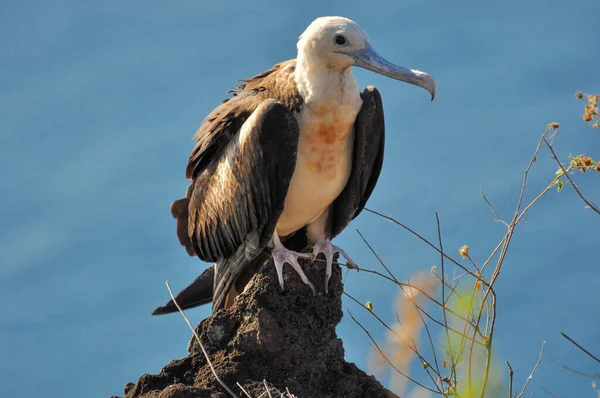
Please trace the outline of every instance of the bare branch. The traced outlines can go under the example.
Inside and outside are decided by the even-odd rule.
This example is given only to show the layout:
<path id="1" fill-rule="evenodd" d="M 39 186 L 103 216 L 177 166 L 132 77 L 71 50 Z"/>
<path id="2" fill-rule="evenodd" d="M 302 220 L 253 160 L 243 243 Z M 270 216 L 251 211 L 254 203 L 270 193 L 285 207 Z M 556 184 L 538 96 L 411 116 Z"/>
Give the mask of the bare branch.
<path id="1" fill-rule="evenodd" d="M 508 368 L 509 380 L 509 398 L 512 398 L 513 396 L 513 377 L 514 373 L 512 368 L 510 364 L 506 359 L 505 362 Z"/>
<path id="2" fill-rule="evenodd" d="M 263 383 L 264 385 L 269 398 L 272 398 L 272 396 L 270 392 L 270 389 L 265 379 L 263 379 Z"/>
<path id="3" fill-rule="evenodd" d="M 252 398 L 249 394 L 243 387 L 239 382 L 236 383 L 237 385 L 241 390 L 248 398 Z"/>
<path id="4" fill-rule="evenodd" d="M 423 325 L 426 331 L 434 359 L 435 369 L 436 373 L 439 377 L 440 373 L 439 364 L 437 356 L 432 337 L 431 336 L 430 330 L 427 324 L 427 323 L 423 317 L 423 311 L 420 306 L 419 307 L 415 300 L 413 300 L 415 307 Z"/>
<path id="5" fill-rule="evenodd" d="M 545 344 L 547 342 L 543 341 L 541 349 L 540 352 L 539 357 L 530 375 L 529 375 L 521 392 L 518 396 L 517 398 L 521 398 L 523 396 L 528 385 L 532 379 L 539 366 L 541 362 L 544 350 Z"/>
<path id="6" fill-rule="evenodd" d="M 496 218 L 496 220 L 495 221 L 503 223 L 506 227 L 508 227 L 508 223 L 503 220 L 498 213 L 491 203 L 487 198 L 484 193 L 483 190 L 480 190 L 481 195 L 484 200 Z"/>
<path id="7" fill-rule="evenodd" d="M 359 235 L 363 241 L 368 247 L 379 262 L 384 268 L 395 282 L 399 282 L 398 281 L 388 268 L 383 261 L 376 252 L 366 239 L 358 229 L 356 229 L 356 231 Z"/>
<path id="8" fill-rule="evenodd" d="M 165 281 L 166 285 L 172 300 L 181 314 L 185 320 L 187 324 L 192 331 L 203 353 L 212 372 L 216 379 L 219 383 L 231 396 L 235 398 L 239 398 L 220 378 L 216 372 L 208 355 L 196 331 L 192 326 L 190 322 L 186 316 L 177 302 L 173 294 L 168 281 Z"/>
<path id="9" fill-rule="evenodd" d="M 354 317 L 350 311 L 348 311 L 350 316 L 355 323 L 365 332 L 377 349 L 380 354 L 393 369 L 399 374 L 403 376 L 415 384 L 427 390 L 435 393 L 439 393 L 439 391 L 431 389 L 431 388 L 417 381 L 395 367 L 395 365 L 388 359 L 368 330 Z"/>
<path id="10" fill-rule="evenodd" d="M 568 340 L 578 348 L 589 356 L 596 361 L 600 363 L 600 359 L 594 355 L 575 341 L 563 332 L 560 332 L 561 335 Z"/>
<path id="11" fill-rule="evenodd" d="M 567 370 L 571 372 L 588 378 L 600 380 L 600 374 L 596 373 L 592 374 L 586 373 L 572 368 L 568 366 L 551 361 L 551 363 L 557 366 Z"/>
<path id="12" fill-rule="evenodd" d="M 409 232 L 420 239 L 439 253 L 444 257 L 463 270 L 463 271 L 477 279 L 482 281 L 482 283 L 486 284 L 488 283 L 480 278 L 457 261 L 440 251 L 438 247 L 437 247 L 428 240 L 418 233 L 407 226 L 391 217 L 365 207 L 364 210 L 379 216 L 396 224 Z"/>
<path id="13" fill-rule="evenodd" d="M 541 389 L 552 397 L 555 398 L 559 398 L 558 396 L 554 394 L 550 391 L 542 386 L 540 386 L 540 390 Z"/>
<path id="14" fill-rule="evenodd" d="M 587 206 L 596 213 L 600 216 L 600 208 L 592 202 L 585 198 L 585 197 L 577 186 L 577 185 L 571 178 L 567 172 L 558 158 L 552 146 L 545 138 L 544 141 L 551 153 L 553 158 L 559 166 L 564 175 L 567 179 L 578 195 Z"/>
<path id="15" fill-rule="evenodd" d="M 448 324 L 446 306 L 446 297 L 445 290 L 446 286 L 445 277 L 445 262 L 442 237 L 441 230 L 441 225 L 438 212 L 435 212 L 440 256 L 441 272 L 441 276 L 442 304 L 442 309 L 444 326 L 448 347 L 452 346 L 451 345 L 450 334 L 448 328 Z M 455 371 L 456 367 L 456 359 L 454 355 L 451 350 L 449 350 L 451 363 L 451 372 L 450 377 L 456 385 L 456 378 L 457 376 Z M 454 289 L 451 290 L 454 292 Z"/>
<path id="16" fill-rule="evenodd" d="M 436 304 L 441 307 L 443 304 L 434 298 L 422 289 L 417 286 L 405 283 L 400 282 L 396 282 L 389 277 L 384 275 L 377 271 L 361 268 L 362 272 L 374 274 L 390 281 L 401 287 L 408 287 L 416 290 L 420 292 L 424 296 L 428 299 Z M 447 312 L 466 322 L 476 330 L 480 337 L 484 337 L 483 336 L 477 325 L 451 309 L 447 308 Z M 442 323 L 431 316 L 425 311 L 421 309 L 426 316 L 441 326 L 446 326 Z M 360 302 L 351 296 L 346 292 L 343 293 L 362 306 L 366 309 Z M 460 335 L 463 333 L 458 332 L 453 329 L 449 329 Z M 476 340 L 474 341 L 479 344 L 484 344 Z"/>

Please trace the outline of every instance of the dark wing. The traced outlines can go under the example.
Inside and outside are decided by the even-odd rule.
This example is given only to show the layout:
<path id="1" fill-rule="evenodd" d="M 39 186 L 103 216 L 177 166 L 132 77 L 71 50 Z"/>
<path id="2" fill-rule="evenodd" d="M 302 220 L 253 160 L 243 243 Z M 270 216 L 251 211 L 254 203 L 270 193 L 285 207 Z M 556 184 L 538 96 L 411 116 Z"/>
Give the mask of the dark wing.
<path id="1" fill-rule="evenodd" d="M 383 164 L 385 132 L 384 116 L 381 97 L 377 89 L 372 86 L 368 86 L 361 95 L 363 103 L 355 121 L 354 130 L 355 137 L 352 170 L 347 184 L 332 206 L 331 225 L 331 232 L 333 238 L 337 235 L 356 217 L 360 214 L 371 194 L 377 182 Z"/>
<path id="2" fill-rule="evenodd" d="M 176 295 L 175 299 L 182 309 L 183 310 L 191 308 L 211 302 L 213 298 L 214 266 L 212 266 L 207 269 L 199 276 L 187 287 Z M 156 308 L 151 315 L 161 315 L 179 311 L 171 299 L 166 305 Z"/>
<path id="3" fill-rule="evenodd" d="M 271 238 L 282 209 L 295 166 L 299 128 L 293 113 L 285 106 L 275 100 L 267 99 L 260 104 L 224 149 L 222 155 L 208 166 L 194 181 L 193 188 L 189 194 L 189 219 L 188 231 L 195 253 L 204 261 L 216 262 L 213 306 L 219 306 L 232 285 L 243 270 L 245 264 L 255 258 L 264 248 Z M 236 261 L 225 261 L 231 258 Z"/>
<path id="4" fill-rule="evenodd" d="M 258 256 L 271 236 L 280 213 L 295 163 L 299 128 L 290 111 L 300 109 L 302 101 L 294 86 L 295 59 L 276 65 L 272 68 L 239 84 L 231 97 L 223 101 L 203 122 L 196 134 L 197 142 L 190 156 L 186 170 L 186 177 L 193 180 L 185 197 L 174 202 L 170 209 L 177 223 L 177 236 L 190 256 L 198 255 L 203 261 L 216 261 L 216 276 L 213 265 L 215 308 L 220 308 L 229 293 L 228 286 L 236 290 L 240 278 L 236 276 L 260 261 Z M 205 298 L 214 291 L 208 289 L 206 271 L 177 296 L 178 303 L 189 308 L 209 302 Z M 175 309 L 172 302 L 161 308 Z M 278 104 L 268 98 L 278 99 Z M 261 129 L 266 125 L 271 129 Z"/>
<path id="5" fill-rule="evenodd" d="M 224 149 L 221 156 L 210 164 L 194 181 L 193 188 L 189 194 L 189 218 L 188 233 L 191 238 L 195 253 L 203 260 L 211 262 L 232 256 L 242 244 L 250 244 L 254 247 L 264 247 L 271 237 L 278 218 L 283 209 L 284 201 L 295 166 L 299 129 L 295 117 L 285 106 L 274 100 L 269 99 L 262 102 L 247 120 L 235 136 Z"/>

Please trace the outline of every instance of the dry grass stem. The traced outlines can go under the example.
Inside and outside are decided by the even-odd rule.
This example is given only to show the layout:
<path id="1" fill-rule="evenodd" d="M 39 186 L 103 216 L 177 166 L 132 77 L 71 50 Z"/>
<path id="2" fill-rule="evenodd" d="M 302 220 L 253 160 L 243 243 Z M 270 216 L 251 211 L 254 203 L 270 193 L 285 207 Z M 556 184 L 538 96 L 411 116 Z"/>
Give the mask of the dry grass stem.
<path id="1" fill-rule="evenodd" d="M 569 167 L 563 167 L 556 155 L 554 144 L 560 128 L 559 123 L 550 123 L 543 132 L 522 175 L 522 182 L 511 219 L 503 219 L 482 190 L 480 194 L 497 221 L 506 227 L 505 234 L 480 266 L 468 245 L 463 245 L 457 253 L 469 263 L 463 264 L 447 254 L 444 249 L 439 214 L 435 212 L 437 227 L 437 245 L 393 217 L 368 208 L 364 210 L 400 226 L 440 254 L 441 273 L 436 273 L 436 264 L 431 269 L 431 274 L 441 289 L 441 300 L 415 283 L 402 283 L 397 279 L 362 233 L 357 230 L 359 235 L 388 274 L 363 268 L 364 272 L 373 274 L 390 281 L 400 287 L 412 305 L 397 304 L 395 326 L 390 327 L 360 302 L 345 292 L 346 296 L 367 310 L 394 336 L 397 346 L 413 352 L 421 361 L 431 379 L 430 369 L 439 378 L 432 381 L 439 394 L 446 396 L 486 396 L 488 388 L 498 388 L 500 379 L 496 370 L 492 372 L 493 342 L 497 317 L 497 297 L 494 287 L 500 275 L 517 226 L 535 205 L 557 184 L 559 192 L 567 181 L 571 184 L 582 201 L 596 213 L 600 215 L 600 208 L 585 197 L 569 175 L 572 170 L 600 172 L 600 162 L 582 154 L 572 158 Z M 560 167 L 547 186 L 532 199 L 525 201 L 531 171 L 543 147 L 547 147 L 553 159 Z M 351 314 L 352 319 L 366 332 L 382 358 L 399 373 L 409 380 L 407 372 L 402 372 L 392 362 L 407 366 L 406 354 L 390 358 L 373 339 L 371 335 Z M 441 369 L 429 322 L 433 322 L 434 327 L 441 327 L 447 349 L 441 365 L 448 370 Z M 594 127 L 600 127 L 600 115 L 597 110 L 600 96 L 587 97 L 586 113 L 595 119 Z M 417 294 L 437 306 L 441 311 L 442 320 L 422 308 L 416 299 Z M 541 347 L 539 357 L 517 398 L 523 397 L 541 362 L 546 342 Z M 417 346 L 425 330 L 433 362 L 428 361 Z M 510 363 L 505 361 L 508 371 L 508 397 L 512 398 L 514 393 L 514 373 Z M 564 337 L 600 364 L 600 359 L 581 346 L 563 332 Z M 562 365 L 558 365 L 593 379 L 600 379 L 600 375 L 580 372 Z M 451 262 L 455 278 L 449 279 L 447 267 Z M 464 278 L 472 277 L 473 285 L 465 285 Z M 459 382 L 457 368 L 462 374 Z M 446 376 L 440 376 L 447 371 Z"/>
<path id="2" fill-rule="evenodd" d="M 561 335 L 586 354 L 597 362 L 600 363 L 600 359 L 583 347 L 565 333 L 564 332 L 560 332 Z"/>
<path id="3" fill-rule="evenodd" d="M 381 356 L 396 372 L 404 377 L 408 380 L 417 385 L 427 390 L 435 393 L 439 393 L 439 390 L 434 390 L 427 386 L 417 381 L 406 374 L 396 367 L 388 358 L 367 329 L 354 317 L 350 311 L 347 311 L 352 319 L 367 335 L 378 351 Z"/>
<path id="4" fill-rule="evenodd" d="M 514 373 L 512 367 L 508 361 L 506 359 L 505 362 L 508 368 L 509 380 L 509 398 L 512 398 L 513 396 L 513 379 Z"/>
<path id="5" fill-rule="evenodd" d="M 251 396 L 249 394 L 243 387 L 239 382 L 236 383 L 237 385 L 244 394 L 249 398 L 251 398 Z"/>
<path id="6" fill-rule="evenodd" d="M 271 394 L 270 389 L 268 385 L 268 384 L 265 379 L 263 379 L 263 383 L 265 387 L 266 393 L 267 393 L 269 398 L 273 398 Z"/>
<path id="7" fill-rule="evenodd" d="M 600 380 L 600 374 L 596 373 L 590 374 L 592 373 L 586 373 L 572 368 L 568 366 L 551 361 L 552 364 L 556 366 L 560 367 L 566 370 L 579 375 L 585 377 L 597 380 Z"/>
<path id="8" fill-rule="evenodd" d="M 592 210 L 597 214 L 600 215 L 600 208 L 592 202 L 587 199 L 583 194 L 576 184 L 569 175 L 569 173 L 564 167 L 558 158 L 552 146 L 548 141 L 544 139 L 544 141 L 551 153 L 551 156 L 559 166 L 563 176 L 566 177 L 570 184 L 574 189 L 582 201 Z"/>
<path id="9" fill-rule="evenodd" d="M 525 383 L 521 392 L 518 396 L 517 398 L 521 398 L 524 394 L 529 384 L 538 368 L 541 362 L 544 350 L 545 344 L 545 340 L 542 344 L 541 351 L 540 349 L 539 357 L 531 373 L 528 377 Z"/>
<path id="10" fill-rule="evenodd" d="M 180 313 L 183 317 L 187 324 L 194 334 L 195 338 L 199 345 L 212 372 L 218 382 L 231 396 L 235 398 L 239 398 L 220 378 L 216 372 L 208 355 L 196 331 L 192 326 L 189 320 L 177 302 L 173 294 L 168 281 L 165 281 L 166 285 L 171 298 Z"/>
<path id="11" fill-rule="evenodd" d="M 388 268 L 386 265 L 373 248 L 370 244 L 358 229 L 356 229 L 356 231 L 375 257 L 388 273 L 393 280 L 397 283 L 398 283 L 398 281 Z"/>

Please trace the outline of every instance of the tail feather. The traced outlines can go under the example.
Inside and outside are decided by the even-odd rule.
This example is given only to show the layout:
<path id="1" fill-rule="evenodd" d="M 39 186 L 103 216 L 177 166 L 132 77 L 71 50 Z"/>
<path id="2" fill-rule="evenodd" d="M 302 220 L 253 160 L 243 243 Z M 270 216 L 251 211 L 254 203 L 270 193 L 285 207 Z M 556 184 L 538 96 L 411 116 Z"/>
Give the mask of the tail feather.
<path id="1" fill-rule="evenodd" d="M 213 298 L 213 293 L 214 275 L 215 269 L 213 265 L 196 278 L 189 286 L 176 295 L 175 299 L 179 305 L 183 310 L 210 303 Z M 161 315 L 179 311 L 172 299 L 168 303 L 163 306 L 156 308 L 151 315 Z"/>

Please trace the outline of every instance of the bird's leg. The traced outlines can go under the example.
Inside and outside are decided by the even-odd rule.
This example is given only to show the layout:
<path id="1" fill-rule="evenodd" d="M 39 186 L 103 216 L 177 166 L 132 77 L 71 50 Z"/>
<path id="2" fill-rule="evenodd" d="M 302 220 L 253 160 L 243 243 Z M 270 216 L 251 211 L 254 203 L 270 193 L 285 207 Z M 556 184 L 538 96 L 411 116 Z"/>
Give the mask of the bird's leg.
<path id="1" fill-rule="evenodd" d="M 317 294 L 314 286 L 307 278 L 298 262 L 298 258 L 312 258 L 312 255 L 308 253 L 299 253 L 288 249 L 282 244 L 276 231 L 275 231 L 272 238 L 271 243 L 273 246 L 272 254 L 278 277 L 279 282 L 282 290 L 284 289 L 283 268 L 284 263 L 290 264 L 298 274 L 304 283 L 310 286 L 314 294 Z"/>
<path id="2" fill-rule="evenodd" d="M 313 246 L 313 255 L 315 259 L 319 253 L 323 253 L 325 257 L 326 261 L 326 271 L 325 292 L 328 293 L 328 283 L 332 273 L 332 266 L 334 254 L 338 253 L 342 255 L 346 259 L 349 266 L 354 269 L 359 269 L 359 268 L 344 250 L 332 244 L 328 238 L 322 237 L 321 236 Z"/>

